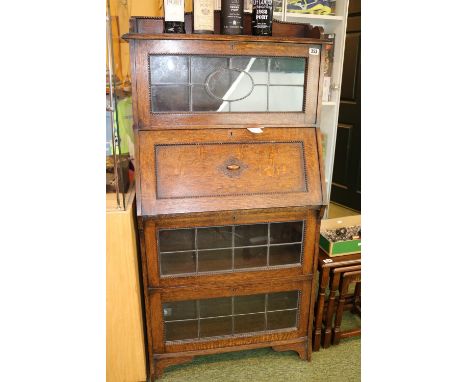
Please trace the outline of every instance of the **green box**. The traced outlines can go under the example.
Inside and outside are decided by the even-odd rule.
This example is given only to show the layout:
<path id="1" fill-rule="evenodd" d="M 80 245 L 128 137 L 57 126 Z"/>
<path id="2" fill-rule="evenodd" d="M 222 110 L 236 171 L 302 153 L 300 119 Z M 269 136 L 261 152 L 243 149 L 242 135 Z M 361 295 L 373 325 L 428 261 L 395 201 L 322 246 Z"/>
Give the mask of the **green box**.
<path id="1" fill-rule="evenodd" d="M 331 242 L 321 233 L 319 243 L 320 248 L 331 257 L 357 253 L 361 253 L 361 239 L 335 242 Z M 350 216 L 339 218 L 322 220 L 321 225 L 321 232 L 332 229 L 361 225 L 361 215 L 356 215 L 354 216 Z"/>

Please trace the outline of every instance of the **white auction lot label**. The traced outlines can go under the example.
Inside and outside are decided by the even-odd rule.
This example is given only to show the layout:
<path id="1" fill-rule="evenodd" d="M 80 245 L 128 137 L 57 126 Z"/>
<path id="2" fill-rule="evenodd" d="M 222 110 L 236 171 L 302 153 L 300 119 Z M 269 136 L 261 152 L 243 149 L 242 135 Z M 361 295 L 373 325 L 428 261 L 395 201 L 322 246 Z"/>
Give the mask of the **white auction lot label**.
<path id="1" fill-rule="evenodd" d="M 320 51 L 320 49 L 316 48 L 309 48 L 309 54 L 312 55 L 319 55 Z"/>

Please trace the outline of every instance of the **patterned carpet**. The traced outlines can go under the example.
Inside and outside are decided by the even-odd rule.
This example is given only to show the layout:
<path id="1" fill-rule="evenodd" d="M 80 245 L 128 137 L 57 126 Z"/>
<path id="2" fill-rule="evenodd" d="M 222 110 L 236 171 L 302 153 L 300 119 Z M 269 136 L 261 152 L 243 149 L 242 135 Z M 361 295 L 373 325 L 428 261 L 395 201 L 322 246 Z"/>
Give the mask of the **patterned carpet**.
<path id="1" fill-rule="evenodd" d="M 276 352 L 269 348 L 207 356 L 196 357 L 192 363 L 174 366 L 167 368 L 161 381 L 168 382 L 270 382 L 274 381 L 301 382 L 360 382 L 360 347 L 361 343 L 360 336 L 343 340 L 339 344 L 312 354 L 312 362 L 301 361 L 295 352 Z M 343 322 L 342 329 L 360 326 L 360 319 L 346 312 Z"/>

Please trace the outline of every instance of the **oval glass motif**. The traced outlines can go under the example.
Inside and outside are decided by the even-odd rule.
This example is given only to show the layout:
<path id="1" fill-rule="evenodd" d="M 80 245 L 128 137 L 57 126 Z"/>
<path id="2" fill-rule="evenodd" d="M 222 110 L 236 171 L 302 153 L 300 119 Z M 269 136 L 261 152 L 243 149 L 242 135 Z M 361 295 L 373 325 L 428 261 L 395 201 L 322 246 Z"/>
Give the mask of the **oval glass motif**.
<path id="1" fill-rule="evenodd" d="M 219 100 L 223 101 L 232 102 L 239 101 L 248 97 L 253 92 L 255 83 L 251 75 L 247 72 L 243 70 L 232 68 L 220 68 L 211 73 L 206 79 L 205 84 L 206 89 L 209 95 Z"/>

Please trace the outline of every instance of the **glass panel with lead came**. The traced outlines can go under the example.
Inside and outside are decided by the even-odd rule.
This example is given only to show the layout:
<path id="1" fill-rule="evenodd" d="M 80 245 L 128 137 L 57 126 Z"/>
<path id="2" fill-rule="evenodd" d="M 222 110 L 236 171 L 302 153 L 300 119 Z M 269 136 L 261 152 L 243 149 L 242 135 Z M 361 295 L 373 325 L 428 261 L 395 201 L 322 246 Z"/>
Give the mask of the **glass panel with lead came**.
<path id="1" fill-rule="evenodd" d="M 252 225 L 245 225 L 235 226 L 234 237 L 234 243 L 236 247 L 251 246 L 262 245 L 267 244 L 268 240 L 268 224 L 254 224 Z"/>
<path id="2" fill-rule="evenodd" d="M 260 268 L 300 264 L 302 259 L 302 248 L 304 221 L 289 222 L 250 224 L 231 226 L 204 227 L 160 230 L 158 238 L 160 254 L 159 256 L 161 276 L 197 274 L 212 272 L 229 272 L 253 268 Z"/>
<path id="3" fill-rule="evenodd" d="M 227 271 L 232 269 L 232 249 L 217 249 L 213 250 L 198 250 L 198 272 L 204 272 Z"/>
<path id="4" fill-rule="evenodd" d="M 298 86 L 273 86 L 272 84 L 269 88 L 268 100 L 269 100 L 268 110 L 272 112 L 288 112 L 286 111 L 295 112 L 302 111 L 303 107 L 303 88 Z"/>
<path id="5" fill-rule="evenodd" d="M 297 310 L 292 310 L 288 311 L 267 312 L 267 330 L 283 329 L 297 326 L 296 320 L 297 318 Z"/>
<path id="6" fill-rule="evenodd" d="M 270 244 L 285 243 L 296 243 L 302 241 L 303 231 L 303 221 L 298 221 L 296 222 L 272 223 L 270 225 Z"/>
<path id="7" fill-rule="evenodd" d="M 270 84 L 298 85 L 303 86 L 304 82 L 305 70 L 305 58 L 296 58 L 278 57 L 276 58 L 270 58 L 270 78 L 269 80 Z"/>
<path id="8" fill-rule="evenodd" d="M 197 228 L 197 248 L 200 249 L 225 248 L 229 248 L 232 247 L 232 229 L 231 225 L 226 227 L 219 227 Z"/>
<path id="9" fill-rule="evenodd" d="M 226 57 L 189 55 L 150 55 L 150 66 L 151 110 L 156 113 L 161 112 L 287 112 L 302 111 L 305 85 L 305 58 L 236 56 Z"/>
<path id="10" fill-rule="evenodd" d="M 267 246 L 261 247 L 255 247 L 239 248 L 235 248 L 234 253 L 234 268 L 237 269 L 259 267 L 263 267 L 267 266 Z"/>
<path id="11" fill-rule="evenodd" d="M 231 335 L 233 331 L 232 328 L 232 317 L 231 316 L 227 317 L 220 317 L 212 318 L 200 319 L 200 338 L 227 335 Z"/>
<path id="12" fill-rule="evenodd" d="M 195 229 L 176 229 L 174 230 L 159 230 L 159 250 L 162 252 L 167 252 L 187 250 L 191 250 L 195 249 Z"/>
<path id="13" fill-rule="evenodd" d="M 298 304 L 298 291 L 289 291 L 287 292 L 272 293 L 268 295 L 267 310 L 270 311 L 289 309 L 293 309 L 297 308 Z"/>
<path id="14" fill-rule="evenodd" d="M 188 74 L 189 64 L 189 60 L 188 56 L 152 55 L 150 57 L 150 76 L 151 84 L 188 84 L 189 78 Z"/>
<path id="15" fill-rule="evenodd" d="M 232 314 L 232 297 L 224 297 L 222 298 L 216 298 L 201 300 L 199 301 L 200 311 L 200 317 L 208 317 L 227 316 Z"/>
<path id="16" fill-rule="evenodd" d="M 160 256 L 161 271 L 161 275 L 170 275 L 181 274 L 194 273 L 196 270 L 196 252 L 192 251 L 184 252 L 177 252 L 161 253 Z"/>
<path id="17" fill-rule="evenodd" d="M 192 300 L 187 301 L 180 301 L 168 302 L 163 304 L 163 313 L 165 321 L 182 320 L 191 319 L 197 319 L 197 312 L 196 301 Z"/>
<path id="18" fill-rule="evenodd" d="M 266 294 L 256 294 L 258 295 L 234 296 L 234 313 L 236 314 L 257 313 L 265 311 L 265 302 Z"/>
<path id="19" fill-rule="evenodd" d="M 195 300 L 167 302 L 163 304 L 163 315 L 166 341 L 198 339 L 219 336 L 234 335 L 250 333 L 260 333 L 266 330 L 291 329 L 298 326 L 299 290 L 291 291 L 239 296 L 232 296 Z"/>
<path id="20" fill-rule="evenodd" d="M 166 341 L 184 340 L 189 339 L 194 339 L 198 337 L 198 320 L 188 320 L 190 321 L 185 321 L 165 322 L 165 337 Z"/>
<path id="21" fill-rule="evenodd" d="M 259 314 L 252 314 L 237 316 L 234 317 L 234 333 L 243 333 L 264 331 L 266 322 L 265 321 L 265 313 Z"/>
<path id="22" fill-rule="evenodd" d="M 292 264 L 296 264 L 301 263 L 301 252 L 302 248 L 301 244 L 289 244 L 285 245 L 278 245 L 270 247 L 269 258 L 269 265 L 272 266 Z"/>

